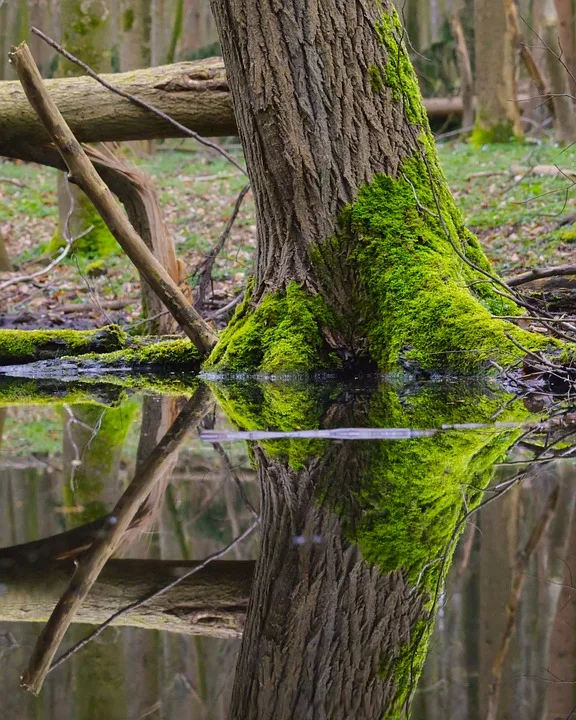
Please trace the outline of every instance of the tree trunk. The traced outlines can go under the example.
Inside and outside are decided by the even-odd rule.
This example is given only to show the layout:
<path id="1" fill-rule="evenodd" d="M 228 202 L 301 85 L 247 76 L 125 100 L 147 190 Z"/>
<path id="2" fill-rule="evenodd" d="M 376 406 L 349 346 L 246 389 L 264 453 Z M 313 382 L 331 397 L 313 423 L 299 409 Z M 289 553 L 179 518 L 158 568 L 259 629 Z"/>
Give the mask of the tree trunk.
<path id="1" fill-rule="evenodd" d="M 217 42 L 218 38 L 215 24 L 211 14 L 209 0 L 185 0 L 184 5 L 184 24 L 182 40 L 180 51 L 180 56 L 185 59 L 189 59 L 192 54 Z"/>
<path id="2" fill-rule="evenodd" d="M 572 95 L 576 94 L 576 52 L 574 30 L 574 14 L 572 0 L 555 0 L 555 4 L 559 23 L 559 39 L 563 52 L 563 56 L 569 69 L 569 82 L 570 92 Z"/>
<path id="3" fill-rule="evenodd" d="M 422 668 L 442 586 L 466 512 L 480 502 L 482 488 L 491 480 L 493 466 L 521 431 L 497 434 L 452 432 L 446 435 L 395 442 L 330 442 L 290 439 L 251 445 L 261 487 L 261 547 L 256 566 L 234 686 L 230 718 L 237 720 L 288 720 L 293 718 L 379 720 L 404 716 Z M 461 395 L 438 397 L 425 389 L 414 403 L 406 403 L 388 387 L 347 395 L 343 405 L 329 403 L 320 391 L 283 386 L 282 390 L 264 385 L 255 393 L 253 385 L 217 386 L 222 409 L 241 427 L 259 428 L 306 427 L 400 427 L 439 426 L 449 418 L 466 417 L 481 422 L 500 407 L 502 400 L 486 398 L 486 404 L 463 400 Z M 520 402 L 511 413 L 524 411 Z"/>
<path id="4" fill-rule="evenodd" d="M 216 637 L 237 637 L 241 634 L 251 585 L 254 563 L 250 561 L 222 561 L 216 562 L 150 602 L 119 617 L 115 625 L 154 629 L 185 634 L 204 634 Z M 74 619 L 75 623 L 100 624 L 120 609 L 171 582 L 177 572 L 183 573 L 199 563 L 194 562 L 163 560 L 110 560 Z M 0 622 L 45 622 L 62 593 L 66 588 L 75 569 L 74 563 L 63 561 L 55 563 L 19 563 L 13 566 L 1 565 L 0 578 L 7 589 L 0 596 Z"/>
<path id="5" fill-rule="evenodd" d="M 121 23 L 120 67 L 123 72 L 150 66 L 150 0 L 122 0 L 120 5 Z"/>
<path id="6" fill-rule="evenodd" d="M 0 231 L 0 272 L 8 272 L 12 269 L 8 253 L 6 248 L 5 239 L 2 233 Z"/>
<path id="7" fill-rule="evenodd" d="M 517 58 L 518 50 L 514 41 L 513 29 L 509 26 L 503 0 L 476 0 L 474 21 L 475 33 L 475 49 L 476 69 L 475 84 L 477 100 L 476 113 L 476 127 L 473 137 L 474 142 L 481 144 L 493 142 L 505 142 L 523 136 L 517 99 Z"/>
<path id="8" fill-rule="evenodd" d="M 465 35 L 459 15 L 455 13 L 450 20 L 453 35 L 456 45 L 460 78 L 460 87 L 463 109 L 462 124 L 464 128 L 472 127 L 474 123 L 474 102 L 473 93 L 474 89 L 471 65 Z"/>
<path id="9" fill-rule="evenodd" d="M 344 2 L 325 0 L 303 11 L 295 0 L 283 4 L 281 16 L 264 6 L 257 11 L 247 0 L 212 0 L 256 205 L 258 235 L 254 283 L 208 362 L 210 366 L 235 370 L 258 368 L 267 372 L 361 366 L 386 370 L 414 365 L 427 368 L 478 369 L 491 358 L 507 363 L 519 353 L 504 333 L 516 333 L 512 325 L 492 318 L 507 306 L 512 313 L 518 310 L 496 293 L 485 277 L 492 271 L 475 238 L 465 228 L 442 174 L 397 14 L 388 2 Z M 523 343 L 543 342 L 524 333 Z"/>
<path id="10" fill-rule="evenodd" d="M 564 51 L 560 41 L 560 34 L 561 30 L 554 0 L 544 0 L 542 11 L 542 37 L 548 48 L 546 55 L 546 59 L 549 81 L 549 87 L 552 97 L 555 110 L 555 124 L 554 128 L 556 140 L 563 145 L 570 144 L 576 140 L 576 115 L 573 101 L 570 95 L 570 82 L 569 71 L 563 66 L 567 59 L 563 57 Z"/>
<path id="11" fill-rule="evenodd" d="M 60 0 L 60 16 L 63 29 L 63 44 L 74 55 L 88 64 L 97 72 L 111 72 L 111 48 L 110 35 L 113 31 L 110 15 L 110 6 L 107 0 L 89 0 L 85 2 L 78 0 Z M 53 238 L 50 247 L 54 253 L 66 241 L 84 235 L 75 245 L 75 250 L 97 257 L 109 254 L 116 250 L 117 244 L 92 204 L 76 184 L 69 183 L 65 174 L 60 174 L 58 181 L 59 231 Z M 83 71 L 77 65 L 61 57 L 59 61 L 59 74 L 70 77 L 81 75 Z"/>

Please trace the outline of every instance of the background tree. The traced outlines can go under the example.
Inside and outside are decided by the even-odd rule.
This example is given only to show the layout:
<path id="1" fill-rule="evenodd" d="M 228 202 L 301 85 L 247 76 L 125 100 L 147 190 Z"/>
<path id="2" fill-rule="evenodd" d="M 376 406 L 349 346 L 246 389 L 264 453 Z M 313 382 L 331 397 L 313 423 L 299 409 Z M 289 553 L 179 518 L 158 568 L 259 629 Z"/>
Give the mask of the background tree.
<path id="1" fill-rule="evenodd" d="M 512 29 L 509 25 L 503 0 L 475 0 L 474 26 L 475 30 L 475 81 L 476 103 L 476 127 L 473 137 L 474 143 L 481 144 L 488 142 L 504 142 L 516 138 L 522 138 L 523 134 L 517 100 L 517 51 Z"/>
<path id="2" fill-rule="evenodd" d="M 97 72 L 110 72 L 112 68 L 112 42 L 114 27 L 111 21 L 111 4 L 106 0 L 89 0 L 85 3 L 78 0 L 60 0 L 60 21 L 62 25 L 62 36 L 65 47 L 73 54 L 88 64 Z M 100 257 L 116 250 L 117 244 L 93 206 L 83 193 L 73 184 L 68 182 L 64 174 L 60 174 L 58 182 L 59 222 L 59 231 L 52 243 L 53 250 L 63 243 L 63 238 L 72 238 L 80 236 L 91 227 L 94 228 L 75 244 L 76 250 L 84 251 L 91 255 Z M 58 69 L 59 75 L 70 76 L 82 75 L 83 71 L 72 62 L 60 58 Z"/>

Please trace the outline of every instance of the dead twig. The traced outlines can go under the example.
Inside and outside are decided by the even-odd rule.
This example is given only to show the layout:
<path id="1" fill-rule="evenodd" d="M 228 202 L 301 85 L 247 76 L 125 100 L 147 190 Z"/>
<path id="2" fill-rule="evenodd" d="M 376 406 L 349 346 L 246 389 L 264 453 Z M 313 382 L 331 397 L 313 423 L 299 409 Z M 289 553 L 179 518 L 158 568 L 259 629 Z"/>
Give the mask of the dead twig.
<path id="1" fill-rule="evenodd" d="M 107 186 L 102 180 L 81 146 L 77 141 L 64 119 L 44 88 L 42 78 L 26 43 L 11 50 L 10 58 L 30 103 L 59 151 L 74 180 L 90 199 L 114 236 L 154 291 L 173 315 L 202 355 L 208 354 L 216 342 L 217 336 L 188 301 L 178 286 L 154 256 L 129 222 Z"/>
<path id="2" fill-rule="evenodd" d="M 175 120 L 167 114 L 150 104 L 112 85 L 106 81 L 95 72 L 85 63 L 68 51 L 54 40 L 35 27 L 31 27 L 31 31 L 52 47 L 63 56 L 80 67 L 91 77 L 112 92 L 128 100 L 134 104 L 155 114 L 175 127 L 184 134 L 194 139 L 205 146 L 211 148 L 224 157 L 245 175 L 247 175 L 246 171 L 238 161 L 220 146 L 205 138 Z"/>
<path id="3" fill-rule="evenodd" d="M 242 188 L 237 198 L 231 215 L 226 225 L 217 242 L 197 268 L 193 274 L 198 274 L 197 293 L 195 305 L 197 308 L 201 308 L 204 302 L 207 291 L 211 281 L 211 274 L 216 259 L 222 250 L 228 238 L 241 207 L 244 198 L 250 189 L 250 185 L 247 185 Z"/>
<path id="4" fill-rule="evenodd" d="M 527 272 L 509 279 L 507 283 L 509 287 L 514 287 L 531 282 L 538 279 L 560 276 L 576 275 L 576 265 L 564 265 L 545 268 L 535 268 Z"/>

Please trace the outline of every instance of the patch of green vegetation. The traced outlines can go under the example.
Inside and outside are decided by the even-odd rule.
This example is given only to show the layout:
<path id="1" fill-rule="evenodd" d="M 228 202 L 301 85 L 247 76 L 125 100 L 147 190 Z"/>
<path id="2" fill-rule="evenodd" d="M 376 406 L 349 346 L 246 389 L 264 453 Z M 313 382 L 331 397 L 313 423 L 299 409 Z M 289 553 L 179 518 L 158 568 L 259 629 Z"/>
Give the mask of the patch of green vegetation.
<path id="1" fill-rule="evenodd" d="M 549 341 L 540 336 L 522 331 L 503 321 L 495 320 L 492 315 L 519 314 L 517 306 L 494 292 L 494 286 L 484 273 L 492 273 L 476 239 L 467 231 L 448 191 L 430 143 L 423 143 L 423 154 L 408 159 L 402 165 L 399 179 L 378 175 L 360 190 L 354 204 L 345 210 L 341 219 L 340 241 L 347 247 L 364 291 L 360 299 L 362 306 L 353 309 L 352 316 L 365 318 L 363 334 L 367 337 L 369 354 L 381 370 L 389 370 L 413 362 L 423 369 L 448 369 L 460 372 L 478 372 L 491 360 L 507 365 L 522 355 L 506 335 L 510 334 L 521 344 L 532 349 L 546 347 Z M 473 269 L 457 254 L 456 250 L 479 268 Z"/>
<path id="2" fill-rule="evenodd" d="M 381 72 L 379 68 L 376 64 L 371 64 L 369 67 L 369 73 L 371 86 L 374 93 L 381 91 L 384 85 Z"/>
<path id="3" fill-rule="evenodd" d="M 312 296 L 294 282 L 290 282 L 284 291 L 266 296 L 256 307 L 252 308 L 250 287 L 246 293 L 245 298 L 222 335 L 219 342 L 205 364 L 206 368 L 237 372 L 256 368 L 266 373 L 291 372 L 309 372 L 339 366 L 339 360 L 326 345 L 323 339 L 323 328 L 330 326 L 333 321 L 325 302 L 318 296 Z"/>
<path id="4" fill-rule="evenodd" d="M 129 32 L 132 28 L 134 23 L 135 17 L 134 11 L 132 8 L 128 8 L 123 15 L 123 32 Z"/>
<path id="5" fill-rule="evenodd" d="M 111 325 L 95 330 L 80 331 L 72 330 L 22 330 L 0 329 L 0 363 L 6 365 L 32 362 L 38 360 L 57 358 L 66 355 L 78 355 L 86 353 L 107 353 L 125 347 L 128 341 L 128 336 L 116 325 Z"/>
<path id="6" fill-rule="evenodd" d="M 78 220 L 87 228 L 91 227 L 91 230 L 73 243 L 73 250 L 77 255 L 89 258 L 104 258 L 121 252 L 121 248 L 92 204 L 85 200 L 83 207 L 82 221 Z M 60 231 L 56 230 L 48 246 L 48 251 L 51 255 L 55 255 L 65 246 L 66 242 Z"/>
<path id="7" fill-rule="evenodd" d="M 477 121 L 471 136 L 471 142 L 472 146 L 477 148 L 487 144 L 502 143 L 508 143 L 520 140 L 515 136 L 512 123 L 502 123 L 494 125 L 488 125 Z"/>
<path id="8" fill-rule="evenodd" d="M 64 484 L 64 500 L 67 507 L 81 506 L 82 510 L 71 515 L 73 519 L 72 526 L 78 526 L 102 517 L 109 509 L 101 498 L 108 484 L 116 477 L 125 439 L 139 406 L 138 399 L 132 398 L 114 408 L 100 408 L 91 403 L 68 406 L 63 418 L 68 424 L 68 432 L 73 439 L 74 451 L 79 454 L 67 469 L 69 476 Z"/>

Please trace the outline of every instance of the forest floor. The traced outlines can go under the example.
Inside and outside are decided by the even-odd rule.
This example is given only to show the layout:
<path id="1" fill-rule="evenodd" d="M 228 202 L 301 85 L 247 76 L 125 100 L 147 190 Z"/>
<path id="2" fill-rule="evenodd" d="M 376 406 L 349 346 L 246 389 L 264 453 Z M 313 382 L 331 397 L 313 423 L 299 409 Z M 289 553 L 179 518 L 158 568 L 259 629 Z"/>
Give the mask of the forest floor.
<path id="1" fill-rule="evenodd" d="M 529 268 L 576 262 L 576 184 L 576 147 L 564 151 L 552 144 L 487 146 L 476 150 L 464 142 L 440 145 L 440 158 L 452 191 L 469 227 L 476 233 L 498 272 L 509 277 Z M 140 311 L 138 275 L 120 251 L 98 263 L 98 259 L 71 254 L 48 273 L 12 284 L 0 292 L 0 327 L 95 327 L 114 320 L 129 330 L 138 326 Z M 194 287 L 194 270 L 216 242 L 232 212 L 235 200 L 247 179 L 221 157 L 195 151 L 187 142 L 161 145 L 154 155 L 136 160 L 155 180 L 165 217 L 175 239 L 178 256 L 184 261 Z M 13 267 L 12 273 L 0 273 L 0 289 L 6 280 L 36 273 L 52 261 L 46 250 L 57 225 L 56 172 L 48 168 L 8 161 L 0 164 L 0 231 L 5 239 Z M 241 292 L 250 269 L 256 241 L 253 198 L 248 194 L 224 249 L 213 270 L 213 292 L 203 310 L 207 313 L 224 305 Z M 122 307 L 113 308 L 114 301 L 121 301 Z"/>

